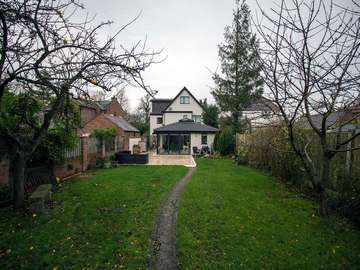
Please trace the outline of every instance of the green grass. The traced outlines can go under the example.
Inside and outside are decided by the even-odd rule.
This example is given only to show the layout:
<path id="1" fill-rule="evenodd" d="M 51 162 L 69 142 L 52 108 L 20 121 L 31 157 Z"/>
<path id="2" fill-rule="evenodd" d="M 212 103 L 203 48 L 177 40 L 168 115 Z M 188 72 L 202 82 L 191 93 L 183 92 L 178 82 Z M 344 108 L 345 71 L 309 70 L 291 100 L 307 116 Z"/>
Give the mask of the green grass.
<path id="1" fill-rule="evenodd" d="M 180 179 L 186 172 L 186 168 L 174 166 L 161 167 L 153 166 L 133 166 L 97 171 L 71 182 L 63 183 L 59 191 L 54 194 L 56 205 L 51 211 L 36 216 L 15 214 L 8 209 L 0 209 L 0 269 L 136 269 L 145 269 L 148 257 L 149 239 L 159 205 L 176 181 Z"/>
<path id="2" fill-rule="evenodd" d="M 285 187 L 264 173 L 248 168 L 235 165 L 231 160 L 217 159 L 197 159 L 198 168 L 196 173 L 186 187 L 180 202 L 180 210 L 178 220 L 177 242 L 179 257 L 183 269 L 360 269 L 360 231 L 356 229 L 345 220 L 338 217 L 321 218 L 316 215 L 316 205 L 294 193 L 287 191 Z"/>

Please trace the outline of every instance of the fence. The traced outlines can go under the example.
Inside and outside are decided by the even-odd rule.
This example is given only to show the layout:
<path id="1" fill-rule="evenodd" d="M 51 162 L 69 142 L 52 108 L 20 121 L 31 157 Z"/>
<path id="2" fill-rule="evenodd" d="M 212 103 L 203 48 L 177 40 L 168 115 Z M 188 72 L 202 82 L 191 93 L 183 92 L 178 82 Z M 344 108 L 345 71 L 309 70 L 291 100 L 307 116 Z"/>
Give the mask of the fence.
<path id="1" fill-rule="evenodd" d="M 64 151 L 63 155 L 65 159 L 69 159 L 79 157 L 81 157 L 82 153 L 81 143 L 80 139 L 78 139 L 75 144 L 75 146 L 71 149 L 64 149 Z"/>
<path id="2" fill-rule="evenodd" d="M 27 168 L 25 174 L 25 193 L 29 194 L 35 190 L 40 185 L 46 183 L 53 183 L 56 177 L 64 178 L 87 170 L 91 166 L 95 165 L 98 159 L 108 157 L 117 151 L 124 150 L 125 144 L 125 138 L 122 136 L 117 136 L 112 140 L 107 142 L 103 145 L 97 138 L 87 137 L 79 138 L 74 147 L 70 149 L 64 149 L 63 154 L 65 162 L 61 165 L 56 165 L 52 168 L 51 166 L 36 167 L 32 168 Z M 11 201 L 11 191 L 9 171 L 9 161 L 5 156 L 0 159 L 0 207 L 8 205 Z"/>
<path id="3" fill-rule="evenodd" d="M 109 157 L 117 151 L 122 150 L 124 146 L 124 138 L 121 136 L 116 136 L 114 139 L 104 142 L 104 144 L 98 139 L 94 137 L 82 137 L 76 144 L 74 148 L 70 149 L 65 149 L 64 152 L 65 164 L 55 167 L 54 172 L 56 176 L 61 178 L 73 175 L 82 171 L 87 170 L 89 166 L 94 166 L 99 158 L 104 158 Z"/>
<path id="4" fill-rule="evenodd" d="M 302 163 L 298 156 L 294 153 L 288 141 L 286 131 L 281 128 L 265 128 L 256 130 L 254 133 L 246 134 L 237 134 L 236 139 L 237 152 L 239 161 L 258 168 L 269 170 L 276 176 L 303 189 L 312 189 L 312 184 L 309 180 Z M 354 188 L 360 190 L 360 150 L 354 150 L 346 152 L 338 152 L 330 162 L 331 174 L 327 186 L 332 192 L 336 193 L 340 197 L 345 197 L 354 192 Z M 321 146 L 318 137 L 310 131 L 304 131 L 298 136 L 297 144 L 303 147 L 309 140 L 312 143 L 307 146 L 307 151 L 313 162 L 316 169 L 320 171 L 322 160 Z M 360 137 L 357 137 L 352 143 L 344 146 L 344 149 L 356 148 L 360 146 Z M 331 144 L 336 142 L 336 134 L 328 133 L 328 142 Z M 343 139 L 347 138 L 354 133 L 341 133 Z"/>

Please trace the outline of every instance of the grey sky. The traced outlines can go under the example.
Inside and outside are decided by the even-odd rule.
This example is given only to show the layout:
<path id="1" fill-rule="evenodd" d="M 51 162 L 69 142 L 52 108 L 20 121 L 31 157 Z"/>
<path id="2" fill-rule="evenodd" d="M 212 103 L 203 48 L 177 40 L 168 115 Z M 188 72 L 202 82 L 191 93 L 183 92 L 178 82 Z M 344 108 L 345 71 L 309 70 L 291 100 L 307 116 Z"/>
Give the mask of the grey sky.
<path id="1" fill-rule="evenodd" d="M 236 0 L 158 0 L 154 1 L 144 0 L 83 0 L 88 13 L 97 15 L 96 21 L 111 20 L 115 23 L 108 31 L 115 31 L 142 12 L 139 19 L 122 33 L 118 41 L 125 46 L 130 46 L 140 40 L 144 40 L 147 35 L 147 47 L 157 50 L 164 49 L 163 56 L 167 56 L 166 62 L 154 65 L 145 72 L 145 81 L 158 91 L 158 98 L 172 98 L 183 86 L 187 86 L 196 97 L 212 99 L 209 86 L 213 85 L 210 72 L 206 69 L 216 70 L 219 62 L 217 45 L 223 41 L 224 27 L 232 23 L 232 13 Z M 144 95 L 144 90 L 127 88 L 127 93 L 133 110 L 136 106 L 140 97 Z M 247 2 L 250 6 L 254 15 L 257 8 L 256 0 L 248 0 Z M 273 5 L 272 1 L 259 1 L 266 11 Z M 350 3 L 352 0 L 343 0 L 343 3 Z"/>

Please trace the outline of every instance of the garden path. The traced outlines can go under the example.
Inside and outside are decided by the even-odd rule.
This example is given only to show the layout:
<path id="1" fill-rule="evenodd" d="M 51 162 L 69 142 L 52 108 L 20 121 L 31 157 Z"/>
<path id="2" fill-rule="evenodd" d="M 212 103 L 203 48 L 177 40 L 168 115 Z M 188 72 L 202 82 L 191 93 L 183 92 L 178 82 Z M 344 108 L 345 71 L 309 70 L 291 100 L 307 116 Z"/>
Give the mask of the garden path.
<path id="1" fill-rule="evenodd" d="M 176 184 L 166 200 L 161 206 L 160 213 L 153 232 L 152 241 L 153 267 L 150 264 L 150 268 L 154 268 L 158 270 L 170 270 L 179 269 L 178 259 L 176 255 L 176 227 L 177 213 L 179 201 L 182 192 L 185 186 L 195 171 L 197 167 L 190 167 L 186 175 Z"/>

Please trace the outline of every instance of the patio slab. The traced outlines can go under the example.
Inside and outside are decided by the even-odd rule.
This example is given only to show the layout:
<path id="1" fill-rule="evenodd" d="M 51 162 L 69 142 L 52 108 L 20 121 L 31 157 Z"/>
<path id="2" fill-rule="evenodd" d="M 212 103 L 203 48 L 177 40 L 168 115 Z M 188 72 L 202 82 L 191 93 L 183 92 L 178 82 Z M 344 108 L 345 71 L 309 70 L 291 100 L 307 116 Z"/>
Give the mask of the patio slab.
<path id="1" fill-rule="evenodd" d="M 148 165 L 180 165 L 188 167 L 196 167 L 196 164 L 192 156 L 193 155 L 158 155 L 155 153 L 151 152 L 150 154 L 149 152 L 149 160 Z"/>

